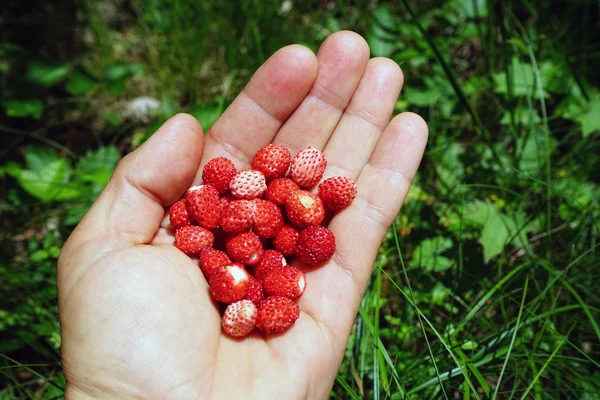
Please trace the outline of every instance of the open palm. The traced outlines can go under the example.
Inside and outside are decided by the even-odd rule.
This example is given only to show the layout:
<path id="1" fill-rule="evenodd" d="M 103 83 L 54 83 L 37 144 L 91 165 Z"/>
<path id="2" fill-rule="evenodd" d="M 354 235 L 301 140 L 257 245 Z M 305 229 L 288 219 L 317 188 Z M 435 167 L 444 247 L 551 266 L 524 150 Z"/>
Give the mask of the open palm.
<path id="1" fill-rule="evenodd" d="M 316 56 L 305 47 L 294 45 L 283 48 L 268 59 L 205 137 L 195 118 L 181 114 L 169 120 L 146 143 L 121 161 L 108 185 L 65 245 L 57 267 L 64 370 L 67 380 L 67 398 L 264 399 L 322 399 L 328 396 L 341 362 L 352 325 L 383 236 L 397 214 L 419 164 L 427 139 L 427 125 L 416 114 L 404 113 L 389 122 L 404 79 L 398 65 L 386 58 L 369 59 L 369 47 L 359 35 L 344 31 L 328 37 Z M 323 151 L 329 162 L 324 178 L 344 174 L 357 182 L 358 194 L 351 206 L 337 214 L 329 225 L 336 237 L 337 251 L 328 265 L 307 271 L 307 290 L 299 302 L 302 315 L 288 332 L 266 338 L 257 334 L 237 341 L 221 333 L 219 311 L 208 295 L 208 285 L 196 263 L 173 246 L 173 234 L 166 229 L 165 207 L 177 200 L 192 183 L 199 183 L 202 166 L 213 157 L 224 156 L 231 158 L 239 169 L 247 169 L 254 153 L 268 142 L 282 143 L 294 153 L 311 145 Z"/>

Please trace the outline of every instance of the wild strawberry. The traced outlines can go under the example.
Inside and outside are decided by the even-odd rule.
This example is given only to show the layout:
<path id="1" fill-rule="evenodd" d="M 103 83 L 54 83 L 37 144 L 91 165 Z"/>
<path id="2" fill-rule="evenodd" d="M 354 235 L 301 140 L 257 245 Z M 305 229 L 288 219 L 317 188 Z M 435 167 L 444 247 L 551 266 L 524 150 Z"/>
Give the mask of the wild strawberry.
<path id="1" fill-rule="evenodd" d="M 275 204 L 269 201 L 260 199 L 254 199 L 253 201 L 256 206 L 256 213 L 252 227 L 254 232 L 261 238 L 270 238 L 274 237 L 284 224 L 282 213 L 280 208 Z"/>
<path id="2" fill-rule="evenodd" d="M 342 176 L 335 176 L 337 177 L 332 177 L 325 180 L 318 186 L 318 195 L 326 208 L 334 210 L 343 208 L 349 205 L 355 197 L 357 191 L 356 184 L 349 178 Z"/>
<path id="3" fill-rule="evenodd" d="M 234 200 L 229 202 L 223 211 L 220 218 L 220 224 L 224 231 L 230 233 L 238 233 L 249 229 L 253 222 L 257 211 L 257 208 L 254 202 L 249 200 Z"/>
<path id="4" fill-rule="evenodd" d="M 229 304 L 225 310 L 222 320 L 222 328 L 225 333 L 233 337 L 240 337 L 248 335 L 255 328 L 256 318 L 258 313 L 256 305 L 252 301 L 246 300 L 241 300 L 234 303 Z"/>
<path id="5" fill-rule="evenodd" d="M 261 281 L 251 276 L 250 277 L 250 284 L 246 295 L 243 299 L 252 301 L 257 307 L 264 298 L 263 286 Z"/>
<path id="6" fill-rule="evenodd" d="M 287 257 L 293 255 L 296 250 L 296 243 L 298 239 L 299 235 L 299 231 L 295 228 L 286 224 L 284 227 L 282 227 L 273 240 L 273 248 L 278 251 L 283 255 Z"/>
<path id="7" fill-rule="evenodd" d="M 283 268 L 277 268 L 271 271 L 263 281 L 264 292 L 270 296 L 281 296 L 293 299 L 300 297 L 303 293 L 306 287 L 306 278 L 304 272 L 295 267 L 288 266 Z"/>
<path id="8" fill-rule="evenodd" d="M 184 226 L 191 225 L 195 223 L 193 216 L 189 212 L 187 208 L 187 201 L 184 197 L 176 202 L 170 207 L 169 211 L 170 223 L 172 227 L 176 229 L 180 228 Z"/>
<path id="9" fill-rule="evenodd" d="M 312 147 L 310 147 L 299 152 L 292 161 L 290 169 L 290 176 L 301 188 L 311 188 L 320 180 L 327 166 L 327 161 L 324 155 L 318 150 Z"/>
<path id="10" fill-rule="evenodd" d="M 262 280 L 274 269 L 281 268 L 287 265 L 286 260 L 280 252 L 273 250 L 266 250 L 263 254 L 261 261 L 255 269 L 254 271 L 254 275 L 257 279 Z"/>
<path id="11" fill-rule="evenodd" d="M 318 225 L 323 221 L 325 214 L 323 204 L 320 198 L 307 191 L 301 190 L 292 195 L 288 198 L 285 205 L 286 213 L 290 222 L 301 228 L 305 228 L 309 226 Z"/>
<path id="12" fill-rule="evenodd" d="M 211 185 L 216 188 L 217 191 L 222 194 L 228 191 L 230 182 L 236 174 L 237 170 L 232 161 L 224 157 L 219 157 L 211 160 L 204 166 L 202 174 L 203 183 Z"/>
<path id="13" fill-rule="evenodd" d="M 237 199 L 232 195 L 230 194 L 226 194 L 219 199 L 219 215 L 222 215 L 225 209 L 230 202 Z"/>
<path id="14" fill-rule="evenodd" d="M 213 229 L 218 225 L 219 215 L 219 195 L 217 190 L 211 185 L 202 185 L 189 188 L 186 193 L 186 197 L 188 204 L 188 209 L 200 226 L 201 226 L 207 229 Z"/>
<path id="15" fill-rule="evenodd" d="M 284 332 L 290 328 L 300 316 L 300 309 L 298 305 L 288 298 L 279 296 L 271 296 L 262 301 L 259 306 L 256 322 L 256 327 L 267 335 Z"/>
<path id="16" fill-rule="evenodd" d="M 268 184 L 265 194 L 265 199 L 274 203 L 278 205 L 284 205 L 288 197 L 296 192 L 300 190 L 299 186 L 292 180 L 288 178 L 280 178 L 272 181 Z"/>
<path id="17" fill-rule="evenodd" d="M 199 226 L 188 225 L 177 229 L 175 233 L 175 239 L 176 247 L 187 255 L 192 256 L 198 255 L 202 249 L 213 246 L 214 237 L 212 232 Z"/>
<path id="18" fill-rule="evenodd" d="M 214 270 L 220 267 L 231 264 L 232 262 L 225 252 L 212 248 L 204 248 L 200 253 L 199 260 L 199 264 L 204 276 L 208 279 Z"/>
<path id="19" fill-rule="evenodd" d="M 228 255 L 235 261 L 248 265 L 257 265 L 260 261 L 263 254 L 263 247 L 262 243 L 257 235 L 248 231 L 230 236 L 226 241 L 226 247 Z"/>
<path id="20" fill-rule="evenodd" d="M 249 200 L 260 197 L 266 189 L 266 183 L 264 175 L 260 171 L 246 170 L 247 171 L 242 171 L 236 174 L 230 183 L 230 188 L 231 192 L 236 198 Z"/>
<path id="21" fill-rule="evenodd" d="M 299 261 L 311 266 L 321 264 L 329 260 L 333 255 L 336 249 L 335 238 L 333 234 L 328 228 L 320 226 L 313 226 L 301 231 L 299 237 L 296 247 L 296 256 Z"/>
<path id="22" fill-rule="evenodd" d="M 282 177 L 286 174 L 289 168 L 291 160 L 291 156 L 289 150 L 285 147 L 281 145 L 271 143 L 260 149 L 255 155 L 252 162 L 252 169 L 263 173 L 267 181 Z"/>
<path id="23" fill-rule="evenodd" d="M 210 276 L 209 280 L 210 290 L 213 298 L 217 301 L 225 303 L 231 303 L 243 299 L 247 293 L 248 288 L 250 284 L 250 276 L 243 265 L 235 263 L 220 267 L 214 270 Z"/>

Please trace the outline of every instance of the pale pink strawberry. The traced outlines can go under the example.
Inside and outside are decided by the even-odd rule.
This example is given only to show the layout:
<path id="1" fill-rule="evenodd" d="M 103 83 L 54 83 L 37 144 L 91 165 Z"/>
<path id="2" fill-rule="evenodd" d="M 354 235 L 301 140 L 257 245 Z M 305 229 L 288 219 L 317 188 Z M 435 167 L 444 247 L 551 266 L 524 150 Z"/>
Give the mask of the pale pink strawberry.
<path id="1" fill-rule="evenodd" d="M 222 328 L 225 333 L 233 337 L 240 337 L 248 335 L 255 328 L 256 318 L 258 313 L 256 305 L 251 300 L 242 300 L 229 304 L 225 310 L 222 320 Z"/>
<path id="2" fill-rule="evenodd" d="M 310 188 L 317 184 L 323 175 L 327 165 L 327 161 L 324 155 L 318 150 L 312 147 L 310 147 L 299 152 L 294 158 L 291 164 L 290 173 L 291 178 L 302 188 Z"/>
<path id="3" fill-rule="evenodd" d="M 246 170 L 247 171 L 242 171 L 236 174 L 230 183 L 230 189 L 232 194 L 237 198 L 250 200 L 262 196 L 266 189 L 266 181 L 264 176 L 260 171 Z"/>

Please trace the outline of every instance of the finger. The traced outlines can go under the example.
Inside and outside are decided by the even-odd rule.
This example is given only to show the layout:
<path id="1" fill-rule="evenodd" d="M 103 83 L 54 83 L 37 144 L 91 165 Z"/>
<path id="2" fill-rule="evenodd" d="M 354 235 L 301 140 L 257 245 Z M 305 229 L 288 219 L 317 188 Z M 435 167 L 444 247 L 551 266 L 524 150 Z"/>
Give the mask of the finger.
<path id="1" fill-rule="evenodd" d="M 244 89 L 207 133 L 204 156 L 203 157 L 201 167 L 210 159 L 221 156 L 229 158 L 240 168 L 247 168 L 255 153 L 265 144 L 270 143 L 282 124 L 304 99 L 315 79 L 317 68 L 317 60 L 311 50 L 299 45 L 292 45 L 279 50 L 259 68 Z M 200 181 L 202 170 L 198 170 L 196 182 Z"/>
<path id="2" fill-rule="evenodd" d="M 355 180 L 364 166 L 368 161 L 384 129 L 389 122 L 402 86 L 403 76 L 399 66 L 392 60 L 385 58 L 374 58 L 369 61 L 359 85 L 332 136 L 325 148 L 324 153 L 328 161 L 328 166 L 323 178 L 339 175 L 343 175 Z"/>
<path id="3" fill-rule="evenodd" d="M 330 332 L 339 347 L 343 350 L 363 294 L 366 287 L 379 246 L 387 230 L 397 215 L 419 165 L 427 140 L 427 125 L 417 114 L 403 113 L 393 119 L 385 129 L 369 161 L 363 169 L 357 181 L 358 192 L 356 198 L 349 207 L 335 216 L 329 226 L 336 237 L 336 251 L 332 260 L 327 266 L 312 271 L 307 274 L 307 290 L 300 302 L 301 307 Z"/>
<path id="4" fill-rule="evenodd" d="M 323 149 L 355 91 L 368 61 L 369 55 L 369 49 L 365 40 L 355 32 L 343 31 L 332 35 L 324 41 L 317 54 L 318 70 L 316 79 L 309 93 L 299 107 L 285 123 L 273 141 L 287 146 L 293 153 L 306 147 L 311 146 L 319 149 Z"/>
<path id="5" fill-rule="evenodd" d="M 143 145 L 120 161 L 110 181 L 93 206 L 75 230 L 69 240 L 71 246 L 64 246 L 68 249 L 93 239 L 106 239 L 115 245 L 128 245 L 149 243 L 157 231 L 164 215 L 164 207 L 176 201 L 190 185 L 198 168 L 203 149 L 204 139 L 200 125 L 194 117 L 184 114 L 179 114 L 169 120 Z"/>

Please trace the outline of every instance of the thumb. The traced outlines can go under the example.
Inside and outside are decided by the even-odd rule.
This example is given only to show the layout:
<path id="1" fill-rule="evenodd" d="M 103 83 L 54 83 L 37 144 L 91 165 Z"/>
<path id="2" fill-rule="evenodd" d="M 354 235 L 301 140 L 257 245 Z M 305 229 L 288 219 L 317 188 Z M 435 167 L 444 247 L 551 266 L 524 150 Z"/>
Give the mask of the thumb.
<path id="1" fill-rule="evenodd" d="M 90 210 L 72 234 L 64 250 L 79 247 L 78 244 L 93 241 L 105 241 L 120 247 L 148 243 L 157 231 L 164 215 L 164 208 L 177 200 L 192 182 L 199 166 L 204 144 L 204 139 L 201 127 L 195 118 L 186 114 L 179 114 L 166 121 L 148 141 L 120 161 L 111 179 Z M 104 251 L 111 250 L 103 246 Z"/>

